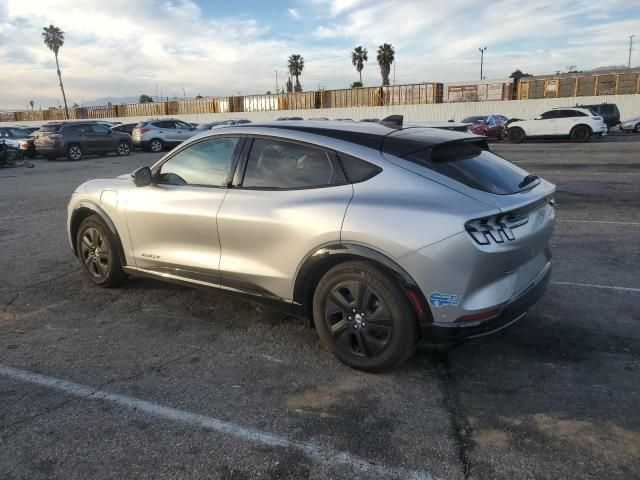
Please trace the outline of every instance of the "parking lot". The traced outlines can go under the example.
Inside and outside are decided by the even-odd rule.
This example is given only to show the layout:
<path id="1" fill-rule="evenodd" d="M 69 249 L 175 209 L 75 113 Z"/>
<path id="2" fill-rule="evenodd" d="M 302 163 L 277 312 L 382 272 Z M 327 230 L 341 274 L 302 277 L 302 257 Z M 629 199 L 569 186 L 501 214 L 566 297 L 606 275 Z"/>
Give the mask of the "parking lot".
<path id="1" fill-rule="evenodd" d="M 65 229 L 67 199 L 76 186 L 86 179 L 115 176 L 152 163 L 161 155 L 137 152 L 127 157 L 89 157 L 79 162 L 34 160 L 35 168 L 0 169 L 0 260 L 0 479 L 172 478 L 271 479 L 413 478 L 417 479 L 640 478 L 640 135 L 618 135 L 582 144 L 559 142 L 491 145 L 494 150 L 530 171 L 557 184 L 558 224 L 552 243 L 555 263 L 552 284 L 544 297 L 522 321 L 495 335 L 440 353 L 421 347 L 411 361 L 389 373 L 373 375 L 346 368 L 322 347 L 316 334 L 305 322 L 236 299 L 146 279 L 131 279 L 123 288 L 108 290 L 90 286 L 68 244 Z"/>

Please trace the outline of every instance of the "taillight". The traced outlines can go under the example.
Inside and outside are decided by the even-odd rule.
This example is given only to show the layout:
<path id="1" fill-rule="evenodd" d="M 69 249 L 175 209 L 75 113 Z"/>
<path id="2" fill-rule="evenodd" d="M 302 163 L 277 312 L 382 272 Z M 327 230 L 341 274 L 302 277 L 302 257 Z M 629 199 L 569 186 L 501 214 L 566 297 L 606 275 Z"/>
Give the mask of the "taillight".
<path id="1" fill-rule="evenodd" d="M 593 118 L 594 120 L 598 120 L 602 121 L 604 119 L 600 116 L 594 116 Z"/>
<path id="2" fill-rule="evenodd" d="M 466 223 L 465 227 L 467 231 L 476 242 L 481 245 L 488 245 L 492 241 L 496 243 L 502 243 L 515 240 L 515 236 L 511 230 L 525 224 L 529 221 L 529 217 L 528 213 L 520 214 L 506 213 L 508 214 L 500 214 L 480 219 L 472 220 Z"/>
<path id="3" fill-rule="evenodd" d="M 134 133 L 136 131 L 141 135 L 151 130 L 149 129 L 151 128 L 144 128 L 144 127 L 142 128 L 134 129 Z"/>

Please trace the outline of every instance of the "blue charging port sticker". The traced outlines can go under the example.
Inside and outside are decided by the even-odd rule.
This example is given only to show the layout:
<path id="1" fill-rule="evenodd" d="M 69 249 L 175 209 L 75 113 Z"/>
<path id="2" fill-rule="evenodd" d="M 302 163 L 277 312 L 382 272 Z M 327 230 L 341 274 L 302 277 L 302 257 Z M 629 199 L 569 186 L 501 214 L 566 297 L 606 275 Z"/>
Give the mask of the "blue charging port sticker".
<path id="1" fill-rule="evenodd" d="M 429 303 L 434 307 L 438 307 L 454 305 L 458 305 L 460 300 L 461 296 L 456 294 L 448 294 L 437 292 L 432 292 L 428 298 Z"/>

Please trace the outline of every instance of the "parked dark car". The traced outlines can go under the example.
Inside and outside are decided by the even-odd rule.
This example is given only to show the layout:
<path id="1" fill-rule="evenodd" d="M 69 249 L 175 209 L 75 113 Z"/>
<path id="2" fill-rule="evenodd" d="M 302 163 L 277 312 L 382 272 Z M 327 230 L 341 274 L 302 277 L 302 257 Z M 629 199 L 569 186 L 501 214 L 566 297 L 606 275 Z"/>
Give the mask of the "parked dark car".
<path id="1" fill-rule="evenodd" d="M 88 121 L 74 122 L 62 121 L 48 123 L 42 126 L 35 141 L 35 146 L 38 152 L 48 159 L 54 159 L 61 156 L 65 156 L 70 160 L 79 160 L 86 154 L 106 154 L 110 152 L 114 152 L 121 156 L 125 156 L 130 153 L 131 143 L 131 136 L 126 133 L 114 131 L 95 121 Z"/>
<path id="2" fill-rule="evenodd" d="M 472 124 L 468 127 L 468 131 L 475 134 L 485 136 L 489 138 L 498 140 L 503 138 L 504 126 L 508 119 L 506 116 L 493 114 L 493 115 L 472 116 L 464 118 L 461 123 L 468 123 Z"/>
<path id="3" fill-rule="evenodd" d="M 134 122 L 136 123 L 130 123 L 117 125 L 111 128 L 111 130 L 119 132 L 127 133 L 127 134 L 131 135 L 133 130 L 139 122 Z"/>
<path id="4" fill-rule="evenodd" d="M 620 113 L 618 108 L 616 104 L 604 103 L 603 104 L 587 105 L 576 105 L 577 107 L 589 109 L 594 115 L 602 117 L 604 122 L 608 128 L 611 128 L 619 124 L 620 124 Z"/>

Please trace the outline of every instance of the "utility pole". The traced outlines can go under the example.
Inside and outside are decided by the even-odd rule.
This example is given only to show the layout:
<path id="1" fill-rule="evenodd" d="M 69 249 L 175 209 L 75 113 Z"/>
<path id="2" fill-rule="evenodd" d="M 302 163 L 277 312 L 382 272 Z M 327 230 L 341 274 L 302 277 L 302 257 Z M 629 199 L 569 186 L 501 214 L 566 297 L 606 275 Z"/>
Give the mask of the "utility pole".
<path id="1" fill-rule="evenodd" d="M 278 81 L 278 72 L 279 71 L 275 70 L 275 76 L 276 94 L 280 93 L 279 92 Z"/>
<path id="2" fill-rule="evenodd" d="M 157 82 L 155 86 L 156 94 L 156 102 L 160 101 L 159 100 L 158 93 L 158 86 Z"/>
<path id="3" fill-rule="evenodd" d="M 187 99 L 186 98 L 186 95 L 184 87 L 182 88 L 183 92 L 183 100 Z"/>
<path id="4" fill-rule="evenodd" d="M 396 83 L 396 62 L 394 59 L 393 66 L 394 67 L 393 74 L 393 84 L 395 87 Z"/>
<path id="5" fill-rule="evenodd" d="M 482 48 L 479 48 L 479 50 L 481 54 L 481 60 L 480 77 L 481 82 L 483 79 L 483 62 L 484 52 L 485 52 L 487 48 L 486 46 Z"/>
<path id="6" fill-rule="evenodd" d="M 635 35 L 631 35 L 629 36 L 630 40 L 629 47 L 628 64 L 628 68 L 631 68 L 631 60 L 633 43 L 633 39 Z"/>

